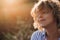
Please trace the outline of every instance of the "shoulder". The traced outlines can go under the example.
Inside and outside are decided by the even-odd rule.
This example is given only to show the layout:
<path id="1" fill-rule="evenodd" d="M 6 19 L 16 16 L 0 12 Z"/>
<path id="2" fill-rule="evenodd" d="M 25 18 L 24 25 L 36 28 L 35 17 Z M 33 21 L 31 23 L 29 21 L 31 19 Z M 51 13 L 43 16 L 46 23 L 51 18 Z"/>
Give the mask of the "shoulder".
<path id="1" fill-rule="evenodd" d="M 37 40 L 39 36 L 40 37 L 41 36 L 41 32 L 38 30 L 34 32 L 33 31 L 31 38 L 31 40 Z"/>
<path id="2" fill-rule="evenodd" d="M 33 32 L 32 35 L 37 35 L 41 33 L 38 29 L 37 31 Z"/>

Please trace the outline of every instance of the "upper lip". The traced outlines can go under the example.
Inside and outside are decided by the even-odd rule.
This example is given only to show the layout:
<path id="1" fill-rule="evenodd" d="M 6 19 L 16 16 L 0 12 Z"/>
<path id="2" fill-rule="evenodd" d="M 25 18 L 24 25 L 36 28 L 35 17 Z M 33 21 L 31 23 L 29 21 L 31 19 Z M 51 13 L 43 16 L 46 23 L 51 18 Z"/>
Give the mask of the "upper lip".
<path id="1" fill-rule="evenodd" d="M 39 19 L 40 21 L 44 21 L 46 19 Z"/>

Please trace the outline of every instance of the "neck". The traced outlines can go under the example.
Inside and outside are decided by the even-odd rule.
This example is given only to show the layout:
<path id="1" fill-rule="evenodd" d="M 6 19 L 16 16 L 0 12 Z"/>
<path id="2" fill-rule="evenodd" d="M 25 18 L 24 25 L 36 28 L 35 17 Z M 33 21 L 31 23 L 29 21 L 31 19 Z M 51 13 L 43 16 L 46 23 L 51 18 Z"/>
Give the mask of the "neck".
<path id="1" fill-rule="evenodd" d="M 47 27 L 45 28 L 49 39 L 52 40 L 58 40 L 58 32 L 56 23 L 52 23 Z"/>

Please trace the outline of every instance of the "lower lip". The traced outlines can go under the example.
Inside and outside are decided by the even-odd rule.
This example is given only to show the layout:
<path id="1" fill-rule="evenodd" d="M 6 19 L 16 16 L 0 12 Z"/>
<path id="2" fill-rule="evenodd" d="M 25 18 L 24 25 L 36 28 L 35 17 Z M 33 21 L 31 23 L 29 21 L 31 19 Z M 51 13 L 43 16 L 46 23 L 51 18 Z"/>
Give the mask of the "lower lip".
<path id="1" fill-rule="evenodd" d="M 40 20 L 42 19 L 38 20 L 41 21 L 45 21 L 45 19 Z"/>

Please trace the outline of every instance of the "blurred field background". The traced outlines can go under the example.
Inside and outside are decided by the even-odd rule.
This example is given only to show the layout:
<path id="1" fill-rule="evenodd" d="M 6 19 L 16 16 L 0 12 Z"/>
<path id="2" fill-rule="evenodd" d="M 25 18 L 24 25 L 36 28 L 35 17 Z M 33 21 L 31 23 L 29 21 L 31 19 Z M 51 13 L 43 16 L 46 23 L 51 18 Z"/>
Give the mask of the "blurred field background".
<path id="1" fill-rule="evenodd" d="M 33 24 L 33 20 L 30 14 L 30 12 L 34 4 L 35 3 L 39 0 L 0 0 L 0 40 L 30 40 L 31 34 L 35 31 L 32 24 Z"/>
<path id="2" fill-rule="evenodd" d="M 30 14 L 31 9 L 33 6 L 36 1 L 37 3 L 37 0 L 0 0 L 0 40 L 30 40 L 30 37 L 33 31 L 35 31 L 32 24 L 33 22 L 32 18 Z"/>

